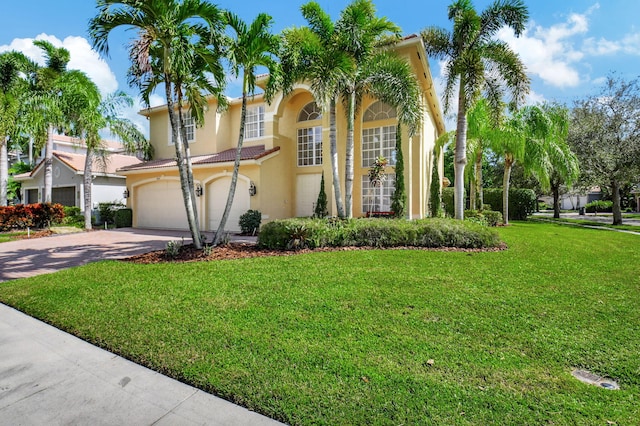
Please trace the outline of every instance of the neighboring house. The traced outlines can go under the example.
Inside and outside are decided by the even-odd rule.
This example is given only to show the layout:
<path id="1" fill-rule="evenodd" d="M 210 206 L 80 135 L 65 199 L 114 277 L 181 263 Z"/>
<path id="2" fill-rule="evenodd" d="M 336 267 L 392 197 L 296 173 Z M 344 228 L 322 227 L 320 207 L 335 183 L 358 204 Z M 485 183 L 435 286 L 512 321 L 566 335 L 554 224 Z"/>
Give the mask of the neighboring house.
<path id="1" fill-rule="evenodd" d="M 324 172 L 330 214 L 336 215 L 330 159 L 329 132 L 329 115 L 321 113 L 307 85 L 301 84 L 287 97 L 278 94 L 269 106 L 259 94 L 249 100 L 241 165 L 232 211 L 227 224 L 227 230 L 237 231 L 239 217 L 249 209 L 260 210 L 264 221 L 292 217 L 311 216 L 320 190 L 321 177 Z M 140 111 L 149 118 L 151 143 L 155 154 L 155 160 L 122 168 L 118 171 L 126 178 L 130 196 L 128 203 L 133 210 L 133 227 L 180 229 L 188 228 L 175 157 L 175 148 L 172 143 L 166 105 Z M 186 110 L 187 133 L 191 152 L 201 230 L 215 230 L 219 224 L 226 202 L 237 144 L 242 100 L 233 99 L 227 111 L 219 113 L 214 100 L 210 100 L 203 128 L 197 128 Z M 411 137 L 402 127 L 402 146 L 404 158 L 408 218 L 422 218 L 428 216 L 428 202 L 434 142 L 446 130 L 421 37 L 409 36 L 396 47 L 397 52 L 411 64 L 422 91 L 424 114 L 422 127 Z M 368 172 L 376 157 L 382 155 L 389 159 L 390 166 L 395 165 L 396 110 L 374 99 L 364 99 L 355 123 L 353 215 L 360 218 L 370 211 L 389 211 L 394 187 L 393 167 L 388 167 L 389 177 L 380 188 L 370 187 Z M 346 138 L 346 123 L 344 111 L 339 104 L 337 135 L 341 182 L 344 188 L 344 158 Z M 266 83 L 266 75 L 260 83 Z"/>
<path id="2" fill-rule="evenodd" d="M 68 206 L 76 206 L 84 210 L 84 167 L 86 154 L 68 152 L 54 151 L 52 172 L 53 176 L 52 193 L 52 202 Z M 92 187 L 92 201 L 95 207 L 100 202 L 123 202 L 126 181 L 124 177 L 116 173 L 116 169 L 141 163 L 136 157 L 118 154 L 109 154 L 104 160 L 94 159 L 92 167 L 93 182 Z M 44 186 L 44 161 L 41 161 L 32 172 L 14 176 L 15 180 L 22 183 L 21 198 L 24 204 L 42 202 Z"/>
<path id="3" fill-rule="evenodd" d="M 579 210 L 580 208 L 593 201 L 600 200 L 602 197 L 602 193 L 599 187 L 593 187 L 587 193 L 579 192 L 574 190 L 560 195 L 560 210 Z M 549 196 L 541 196 L 539 199 L 547 204 L 551 208 L 553 208 L 553 197 Z"/>

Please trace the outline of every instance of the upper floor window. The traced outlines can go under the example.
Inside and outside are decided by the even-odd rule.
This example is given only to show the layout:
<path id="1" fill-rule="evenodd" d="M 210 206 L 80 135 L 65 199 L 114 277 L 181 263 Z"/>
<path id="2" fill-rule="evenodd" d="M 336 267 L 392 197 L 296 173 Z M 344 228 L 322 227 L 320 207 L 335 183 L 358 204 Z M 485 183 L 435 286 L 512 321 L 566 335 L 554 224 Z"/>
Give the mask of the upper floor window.
<path id="1" fill-rule="evenodd" d="M 377 157 L 382 156 L 386 158 L 390 166 L 394 166 L 396 162 L 396 155 L 395 151 L 396 143 L 396 125 L 362 129 L 362 167 L 371 167 L 374 163 Z"/>
<path id="2" fill-rule="evenodd" d="M 265 113 L 264 105 L 259 105 L 261 106 L 248 107 L 246 112 L 245 129 L 245 138 L 247 139 L 263 137 L 264 135 L 264 111 Z"/>
<path id="3" fill-rule="evenodd" d="M 184 124 L 187 137 L 187 143 L 195 143 L 195 122 L 191 114 L 191 110 L 183 110 L 183 124 Z M 172 136 L 171 124 L 169 121 L 169 145 L 173 145 L 174 143 Z M 178 137 L 182 137 L 181 129 L 178 136 Z M 179 116 L 176 115 L 176 120 L 177 118 L 179 124 Z"/>
<path id="4" fill-rule="evenodd" d="M 377 101 L 368 107 L 364 114 L 363 119 L 364 122 L 368 122 L 396 118 L 397 114 L 396 109 L 387 104 L 380 101 Z"/>
<path id="5" fill-rule="evenodd" d="M 297 152 L 298 166 L 309 166 L 322 165 L 322 127 L 316 126 L 317 127 L 305 128 L 299 128 L 297 131 Z"/>
<path id="6" fill-rule="evenodd" d="M 311 102 L 306 104 L 300 112 L 298 118 L 298 122 L 306 121 L 317 120 L 322 118 L 322 113 L 316 102 Z"/>

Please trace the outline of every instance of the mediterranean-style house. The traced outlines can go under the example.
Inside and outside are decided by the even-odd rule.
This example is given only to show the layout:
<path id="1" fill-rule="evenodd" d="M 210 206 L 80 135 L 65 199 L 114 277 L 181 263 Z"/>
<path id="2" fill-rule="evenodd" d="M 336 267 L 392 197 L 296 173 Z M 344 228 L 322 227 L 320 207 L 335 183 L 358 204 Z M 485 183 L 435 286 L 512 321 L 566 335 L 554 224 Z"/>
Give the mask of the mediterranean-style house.
<path id="1" fill-rule="evenodd" d="M 299 84 L 289 96 L 277 95 L 269 105 L 261 95 L 252 96 L 248 105 L 239 177 L 231 214 L 226 229 L 237 232 L 239 217 L 249 209 L 260 210 L 264 221 L 293 217 L 312 216 L 320 188 L 323 173 L 330 214 L 335 214 L 329 146 L 329 117 L 320 111 L 307 85 Z M 133 210 L 133 227 L 183 229 L 188 227 L 175 158 L 175 148 L 172 143 L 167 109 L 166 105 L 142 110 L 150 124 L 150 139 L 154 149 L 154 160 L 121 168 L 119 173 L 125 176 L 129 193 L 128 204 Z M 191 152 L 200 226 L 203 231 L 212 231 L 218 227 L 225 205 L 230 184 L 238 138 L 241 109 L 241 99 L 232 99 L 226 112 L 218 112 L 216 102 L 211 98 L 203 127 L 197 128 L 186 110 L 187 135 Z M 402 127 L 402 148 L 404 159 L 408 218 L 422 218 L 428 214 L 428 200 L 435 140 L 445 132 L 444 120 L 432 79 L 424 46 L 419 36 L 409 36 L 396 46 L 396 52 L 410 63 L 421 88 L 424 116 L 421 128 L 412 136 Z M 378 155 L 385 156 L 394 166 L 397 120 L 395 110 L 375 99 L 364 99 L 356 119 L 355 130 L 353 216 L 360 217 L 371 211 L 389 211 L 394 187 L 394 167 L 387 167 L 389 177 L 381 187 L 371 187 L 367 173 Z M 344 157 L 346 138 L 346 123 L 344 111 L 339 104 L 337 134 L 341 181 L 344 186 Z M 262 83 L 269 77 L 264 75 Z"/>
<path id="2" fill-rule="evenodd" d="M 84 168 L 86 157 L 86 149 L 77 139 L 62 135 L 53 135 L 52 192 L 52 202 L 61 204 L 65 206 L 75 206 L 84 210 Z M 123 202 L 126 185 L 125 177 L 116 173 L 116 169 L 141 163 L 137 157 L 129 155 L 123 155 L 124 147 L 120 143 L 113 141 L 103 141 L 105 155 L 104 159 L 94 159 L 92 166 L 92 200 L 94 205 L 105 202 Z M 25 204 L 43 202 L 44 196 L 44 160 L 41 160 L 32 171 L 14 176 L 15 181 L 21 182 L 21 201 Z"/>

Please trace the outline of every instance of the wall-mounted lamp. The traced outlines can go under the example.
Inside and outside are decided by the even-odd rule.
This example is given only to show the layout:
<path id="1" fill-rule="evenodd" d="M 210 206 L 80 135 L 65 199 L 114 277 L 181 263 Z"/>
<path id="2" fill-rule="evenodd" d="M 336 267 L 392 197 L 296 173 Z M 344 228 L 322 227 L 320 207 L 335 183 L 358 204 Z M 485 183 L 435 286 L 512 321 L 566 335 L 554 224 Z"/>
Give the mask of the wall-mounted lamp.
<path id="1" fill-rule="evenodd" d="M 250 182 L 249 191 L 249 195 L 251 196 L 255 196 L 257 192 L 257 190 L 256 186 L 253 181 Z"/>
<path id="2" fill-rule="evenodd" d="M 197 184 L 195 189 L 195 193 L 197 197 L 201 197 L 203 193 L 203 190 L 201 185 L 199 184 Z"/>
<path id="3" fill-rule="evenodd" d="M 129 190 L 125 188 L 124 193 L 123 191 L 123 196 L 125 199 L 129 198 L 130 194 Z"/>

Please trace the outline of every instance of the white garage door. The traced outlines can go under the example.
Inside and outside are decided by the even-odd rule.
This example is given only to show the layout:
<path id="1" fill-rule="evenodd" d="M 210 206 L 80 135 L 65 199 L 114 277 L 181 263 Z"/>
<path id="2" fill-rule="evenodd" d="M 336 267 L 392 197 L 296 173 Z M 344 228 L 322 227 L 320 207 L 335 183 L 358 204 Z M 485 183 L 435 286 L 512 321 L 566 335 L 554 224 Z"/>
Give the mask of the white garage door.
<path id="1" fill-rule="evenodd" d="M 211 182 L 207 187 L 208 230 L 213 231 L 217 229 L 221 221 L 227 199 L 231 181 L 231 177 L 224 177 Z M 231 232 L 240 232 L 239 220 L 240 216 L 250 209 L 249 183 L 244 180 L 238 179 L 231 210 L 224 229 Z"/>
<path id="2" fill-rule="evenodd" d="M 135 188 L 134 199 L 134 213 L 137 219 L 136 223 L 137 227 L 144 228 L 179 229 L 188 229 L 188 224 L 181 190 L 179 181 L 167 180 L 158 180 Z"/>
<path id="3" fill-rule="evenodd" d="M 305 217 L 312 216 L 314 213 L 315 204 L 317 201 L 320 190 L 321 180 L 321 174 L 306 174 L 302 175 L 298 175 L 296 185 L 296 217 Z"/>

